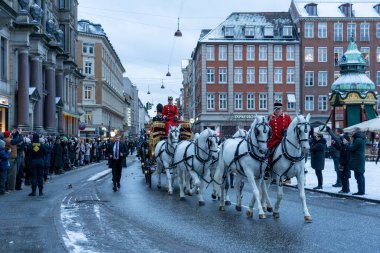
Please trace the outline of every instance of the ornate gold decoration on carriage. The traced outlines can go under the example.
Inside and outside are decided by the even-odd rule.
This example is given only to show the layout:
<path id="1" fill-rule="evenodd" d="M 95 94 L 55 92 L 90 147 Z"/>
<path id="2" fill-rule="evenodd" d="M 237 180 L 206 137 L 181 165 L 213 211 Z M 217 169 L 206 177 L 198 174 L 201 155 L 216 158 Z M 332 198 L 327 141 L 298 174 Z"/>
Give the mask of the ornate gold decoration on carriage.
<path id="1" fill-rule="evenodd" d="M 148 142 L 149 150 L 147 155 L 145 161 L 141 160 L 142 165 L 142 169 L 145 176 L 146 182 L 151 188 L 151 175 L 155 170 L 156 162 L 155 164 L 154 154 L 155 148 L 158 142 L 167 138 L 165 128 L 165 123 L 161 121 L 154 121 L 146 126 L 146 131 L 148 134 Z M 179 121 L 178 124 L 181 125 L 180 132 L 180 140 L 188 140 L 193 137 L 191 123 L 184 121 Z"/>

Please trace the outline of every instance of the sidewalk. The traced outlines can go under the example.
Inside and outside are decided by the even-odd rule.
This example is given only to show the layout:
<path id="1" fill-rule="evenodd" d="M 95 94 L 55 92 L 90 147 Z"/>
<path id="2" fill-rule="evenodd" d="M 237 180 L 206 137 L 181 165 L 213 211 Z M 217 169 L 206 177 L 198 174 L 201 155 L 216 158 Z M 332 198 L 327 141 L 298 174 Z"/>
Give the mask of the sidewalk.
<path id="1" fill-rule="evenodd" d="M 306 166 L 307 172 L 306 177 L 305 189 L 309 191 L 321 192 L 336 196 L 348 198 L 352 198 L 370 201 L 371 202 L 380 204 L 380 161 L 377 165 L 372 161 L 366 161 L 364 177 L 365 177 L 365 195 L 361 196 L 354 196 L 351 194 L 357 192 L 357 184 L 354 175 L 353 171 L 351 171 L 350 186 L 350 193 L 346 194 L 342 193 L 338 193 L 341 189 L 341 187 L 331 187 L 336 181 L 336 174 L 334 168 L 333 159 L 325 159 L 325 168 L 322 173 L 323 173 L 323 190 L 314 190 L 313 187 L 317 186 L 317 178 L 315 174 L 315 170 L 311 168 L 310 159 L 307 160 Z M 296 178 L 293 178 L 290 186 L 295 187 L 297 182 Z"/>

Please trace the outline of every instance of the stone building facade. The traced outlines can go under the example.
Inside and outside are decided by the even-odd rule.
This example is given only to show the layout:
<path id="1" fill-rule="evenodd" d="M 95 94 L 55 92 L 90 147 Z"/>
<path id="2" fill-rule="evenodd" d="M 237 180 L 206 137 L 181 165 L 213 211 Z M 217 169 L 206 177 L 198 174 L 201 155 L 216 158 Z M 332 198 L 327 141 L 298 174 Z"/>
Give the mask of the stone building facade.
<path id="1" fill-rule="evenodd" d="M 76 28 L 78 3 L 76 0 L 68 1 L 37 0 L 33 1 L 24 0 L 14 1 L 0 1 L 0 13 L 5 17 L 0 24 L 1 48 L 1 74 L 0 95 L 1 107 L 0 111 L 1 131 L 14 127 L 18 127 L 27 132 L 35 131 L 52 135 L 60 134 L 71 135 L 77 135 L 78 114 L 75 97 L 76 93 L 76 86 L 79 79 L 83 78 L 75 62 L 76 53 L 75 46 L 77 32 Z"/>
<path id="2" fill-rule="evenodd" d="M 78 23 L 78 41 L 77 48 L 78 52 L 77 63 L 79 67 L 83 69 L 83 73 L 85 77 L 79 84 L 77 90 L 78 97 L 77 98 L 78 107 L 84 112 L 80 119 L 86 123 L 86 128 L 81 131 L 81 136 L 94 137 L 98 137 L 100 128 L 104 130 L 106 136 L 111 136 L 115 133 L 125 132 L 127 125 L 127 114 L 128 102 L 124 87 L 123 74 L 125 70 L 118 56 L 109 39 L 100 24 L 94 24 L 87 20 L 80 20 Z"/>

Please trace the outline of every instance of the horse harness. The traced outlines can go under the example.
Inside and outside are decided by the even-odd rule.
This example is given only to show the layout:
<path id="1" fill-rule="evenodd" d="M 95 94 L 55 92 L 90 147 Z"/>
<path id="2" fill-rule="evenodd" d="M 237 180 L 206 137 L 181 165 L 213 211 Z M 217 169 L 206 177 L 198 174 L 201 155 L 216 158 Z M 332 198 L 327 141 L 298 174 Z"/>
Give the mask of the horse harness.
<path id="1" fill-rule="evenodd" d="M 272 167 L 273 169 L 275 163 L 280 160 L 283 155 L 288 161 L 289 159 L 290 163 L 287 169 L 280 175 L 276 173 L 277 172 L 273 170 L 271 171 L 281 178 L 279 178 L 279 186 L 282 186 L 283 182 L 283 176 L 287 174 L 292 167 L 293 167 L 295 163 L 302 161 L 305 157 L 305 152 L 301 151 L 301 152 L 300 156 L 294 156 L 290 155 L 286 146 L 286 142 L 290 144 L 297 149 L 300 148 L 300 144 L 303 142 L 308 141 L 308 139 L 300 139 L 301 131 L 301 126 L 305 126 L 304 129 L 304 133 L 308 133 L 307 126 L 311 125 L 307 122 L 302 122 L 304 123 L 298 123 L 294 129 L 295 132 L 298 140 L 298 145 L 292 143 L 285 135 L 281 142 L 282 153 L 275 159 L 272 162 Z"/>
<path id="2" fill-rule="evenodd" d="M 162 146 L 161 146 L 159 151 L 157 155 L 158 158 L 159 156 L 162 162 L 161 155 L 164 151 L 172 158 L 172 162 L 170 163 L 173 163 L 174 155 L 176 148 L 177 147 L 174 147 L 172 143 L 178 143 L 178 141 L 171 141 L 169 144 L 169 140 L 170 139 L 172 139 L 172 135 L 171 134 L 172 132 L 176 133 L 178 132 L 179 134 L 179 130 L 178 129 L 174 129 L 176 130 L 171 131 L 170 136 L 169 134 L 169 139 L 168 138 Z M 169 169 L 173 167 L 174 166 L 169 166 Z M 174 151 L 170 151 L 170 147 L 172 150 Z"/>

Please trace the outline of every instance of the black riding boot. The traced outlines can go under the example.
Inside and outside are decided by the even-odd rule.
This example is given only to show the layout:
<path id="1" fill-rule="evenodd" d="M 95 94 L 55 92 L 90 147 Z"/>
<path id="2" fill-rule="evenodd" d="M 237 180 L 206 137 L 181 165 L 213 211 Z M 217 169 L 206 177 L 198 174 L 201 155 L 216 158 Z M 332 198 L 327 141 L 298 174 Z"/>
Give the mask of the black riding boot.
<path id="1" fill-rule="evenodd" d="M 31 196 L 36 196 L 36 187 L 34 184 L 32 187 L 32 192 L 28 195 Z"/>

